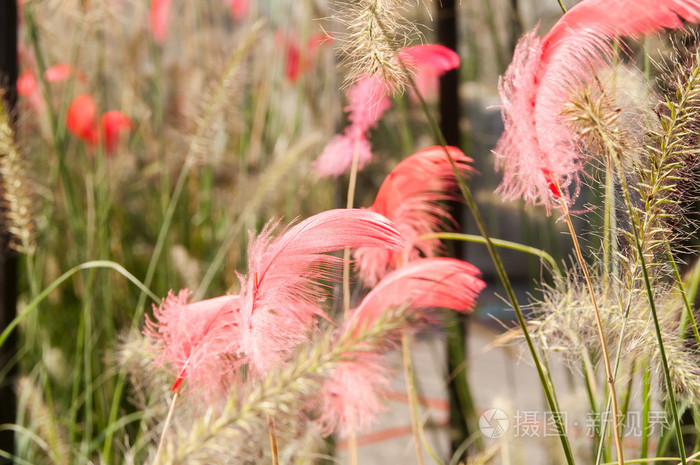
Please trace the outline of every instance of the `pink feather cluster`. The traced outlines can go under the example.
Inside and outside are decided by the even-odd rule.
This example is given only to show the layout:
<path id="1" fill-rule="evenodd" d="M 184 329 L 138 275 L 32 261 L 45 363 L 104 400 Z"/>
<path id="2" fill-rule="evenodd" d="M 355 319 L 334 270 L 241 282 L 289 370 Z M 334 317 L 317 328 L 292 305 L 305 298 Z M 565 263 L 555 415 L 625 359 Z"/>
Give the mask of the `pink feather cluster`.
<path id="1" fill-rule="evenodd" d="M 326 177 L 337 177 L 349 170 L 355 156 L 358 161 L 358 169 L 362 169 L 372 159 L 371 144 L 367 138 L 368 132 L 375 127 L 383 115 L 391 106 L 391 92 L 389 87 L 379 75 L 375 75 L 362 78 L 346 90 L 347 104 L 345 108 L 350 123 L 341 134 L 336 135 L 326 146 L 312 167 L 317 174 Z M 399 53 L 398 59 L 405 63 L 408 68 L 414 70 L 416 85 L 423 96 L 437 88 L 437 80 L 440 75 L 459 66 L 459 57 L 455 52 L 441 45 L 429 44 L 409 47 Z"/>
<path id="2" fill-rule="evenodd" d="M 240 277 L 241 295 L 230 295 L 188 304 L 189 292 L 171 293 L 154 312 L 155 321 L 148 319 L 143 333 L 153 342 L 158 354 L 155 364 L 173 370 L 177 377 L 172 390 L 177 390 L 184 379 L 198 391 L 213 394 L 229 386 L 238 368 L 246 364 L 253 376 L 263 376 L 273 365 L 283 363 L 297 345 L 305 340 L 317 317 L 326 317 L 318 302 L 327 295 L 320 281 L 333 278 L 343 259 L 325 254 L 336 250 L 366 246 L 399 249 L 403 240 L 389 220 L 376 213 L 358 209 L 339 209 L 320 213 L 286 229 L 276 237 L 271 234 L 274 224 L 268 223 L 259 235 L 250 237 L 248 266 L 249 274 Z"/>
<path id="3" fill-rule="evenodd" d="M 480 271 L 470 264 L 453 258 L 423 258 L 410 263 L 388 274 L 368 293 L 341 330 L 341 341 L 352 341 L 352 336 L 372 328 L 386 310 L 407 307 L 414 315 L 415 321 L 430 322 L 435 320 L 429 311 L 437 306 L 461 312 L 469 312 L 473 307 L 478 294 L 486 285 L 479 277 Z M 398 343 L 400 334 L 386 334 L 379 345 L 372 347 L 363 347 L 347 352 L 353 359 L 341 363 L 330 380 L 324 386 L 323 393 L 322 414 L 319 419 L 325 434 L 364 430 L 373 423 L 376 416 L 384 408 L 380 398 L 388 385 L 390 372 L 385 356 L 387 348 Z M 413 330 L 420 329 L 414 325 Z"/>
<path id="4" fill-rule="evenodd" d="M 616 39 L 624 37 L 636 37 L 666 28 L 682 27 L 682 20 L 697 21 L 700 17 L 700 0 L 584 0 L 564 14 L 549 32 L 540 38 L 534 30 L 522 37 L 515 50 L 513 60 L 499 84 L 505 130 L 494 151 L 497 158 L 497 169 L 503 170 L 503 181 L 498 190 L 508 199 L 521 198 L 530 204 L 544 205 L 548 213 L 562 198 L 569 203 L 577 196 L 568 193 L 569 187 L 576 184 L 584 163 L 575 137 L 562 115 L 565 104 L 576 87 L 593 79 L 597 70 L 607 65 L 614 54 L 612 46 Z"/>
<path id="5" fill-rule="evenodd" d="M 456 200 L 457 182 L 450 161 L 443 146 L 432 146 L 419 151 L 401 161 L 385 179 L 378 192 L 375 201 L 368 209 L 389 218 L 393 222 L 406 241 L 404 249 L 397 251 L 380 248 L 360 247 L 353 253 L 360 278 L 365 285 L 372 287 L 391 270 L 422 256 L 429 257 L 435 256 L 441 249 L 441 242 L 437 239 L 420 239 L 421 236 L 441 229 L 454 223 L 446 208 L 445 201 Z M 447 147 L 447 152 L 463 176 L 474 170 L 467 164 L 473 161 L 456 147 Z"/>

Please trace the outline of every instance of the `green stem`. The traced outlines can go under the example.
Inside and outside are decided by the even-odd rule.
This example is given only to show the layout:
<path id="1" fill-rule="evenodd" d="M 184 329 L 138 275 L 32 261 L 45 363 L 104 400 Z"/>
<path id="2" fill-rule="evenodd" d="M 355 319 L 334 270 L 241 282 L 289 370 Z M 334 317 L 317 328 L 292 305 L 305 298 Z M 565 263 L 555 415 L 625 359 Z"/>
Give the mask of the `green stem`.
<path id="1" fill-rule="evenodd" d="M 64 273 L 43 290 L 37 297 L 24 307 L 21 313 L 14 318 L 0 335 L 0 348 L 14 329 L 30 314 L 37 309 L 39 304 L 50 295 L 50 293 L 79 271 L 96 268 L 104 268 L 114 270 L 126 278 L 144 293 L 156 302 L 160 300 L 146 286 L 119 264 L 111 261 L 103 260 L 96 260 L 83 263 L 72 268 Z"/>
<path id="2" fill-rule="evenodd" d="M 518 251 L 536 256 L 544 260 L 550 265 L 552 269 L 559 277 L 563 275 L 556 261 L 550 254 L 543 250 L 534 247 L 528 246 L 518 243 L 500 239 L 492 238 L 491 241 L 494 246 Z M 475 243 L 486 244 L 486 240 L 483 236 L 469 234 L 440 232 L 438 233 L 431 233 L 420 236 L 417 240 L 421 240 L 434 238 L 450 240 L 456 240 Z"/>
<path id="3" fill-rule="evenodd" d="M 440 145 L 444 148 L 445 153 L 451 164 L 461 192 L 480 232 L 484 240 L 499 277 L 504 287 L 521 329 L 538 374 L 549 408 L 556 419 L 556 426 L 567 463 L 571 465 L 575 464 L 572 450 L 567 436 L 558 405 L 555 400 L 550 374 L 544 367 L 532 339 L 529 334 L 525 317 L 520 307 L 509 279 L 497 250 L 486 229 L 484 221 L 471 192 L 450 154 L 444 137 L 436 121 L 410 75 L 406 70 L 411 85 L 419 99 L 424 113 L 428 119 L 431 128 Z"/>
<path id="4" fill-rule="evenodd" d="M 642 398 L 643 402 L 642 409 L 642 434 L 640 450 L 640 458 L 644 459 L 648 457 L 649 451 L 649 439 L 651 427 L 650 422 L 651 398 L 651 374 L 649 369 L 645 369 L 641 372 L 643 373 L 642 384 Z"/>
<path id="5" fill-rule="evenodd" d="M 681 321 L 679 327 L 679 333 L 682 338 L 684 338 L 688 323 L 690 321 L 692 330 L 698 347 L 700 347 L 700 335 L 695 317 L 694 316 L 679 270 L 671 249 L 671 245 L 669 240 L 665 240 L 666 250 L 668 260 L 672 267 L 676 281 L 678 287 L 683 300 L 685 312 L 681 316 Z"/>
<path id="6" fill-rule="evenodd" d="M 687 462 L 682 434 L 682 429 L 669 367 L 654 299 L 653 290 L 640 239 L 638 227 L 640 220 L 632 203 L 623 168 L 621 162 L 612 149 L 610 153 L 615 164 L 628 212 L 633 233 L 634 243 L 637 253 L 641 269 L 651 314 L 653 319 L 655 332 L 659 348 L 667 390 L 668 400 L 668 404 L 673 416 L 673 420 L 676 431 L 676 439 L 682 465 L 685 465 Z"/>

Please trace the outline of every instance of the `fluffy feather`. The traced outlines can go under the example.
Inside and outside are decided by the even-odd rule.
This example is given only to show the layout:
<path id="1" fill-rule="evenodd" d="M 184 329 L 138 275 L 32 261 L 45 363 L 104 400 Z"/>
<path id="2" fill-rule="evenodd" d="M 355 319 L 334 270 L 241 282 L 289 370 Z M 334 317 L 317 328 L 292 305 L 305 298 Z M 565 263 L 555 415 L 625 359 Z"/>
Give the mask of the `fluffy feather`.
<path id="1" fill-rule="evenodd" d="M 407 306 L 414 314 L 410 320 L 412 326 L 404 330 L 415 330 L 418 322 L 431 320 L 428 311 L 434 307 L 442 307 L 462 312 L 471 311 L 477 295 L 486 285 L 479 277 L 479 271 L 468 263 L 453 258 L 427 258 L 410 263 L 390 273 L 368 294 L 343 327 L 342 332 L 357 337 L 361 332 L 369 330 L 387 309 Z M 387 331 L 385 339 L 376 345 L 368 346 L 347 354 L 349 360 L 341 363 L 330 380 L 324 384 L 322 395 L 323 413 L 319 419 L 327 435 L 335 431 L 346 432 L 352 430 L 359 431 L 372 424 L 376 415 L 383 408 L 381 398 L 389 380 L 384 354 L 387 348 L 397 343 L 399 334 Z"/>
<path id="2" fill-rule="evenodd" d="M 576 196 L 568 194 L 568 188 L 577 181 L 584 164 L 577 146 L 576 137 L 569 128 L 562 115 L 563 107 L 574 87 L 592 79 L 596 70 L 609 62 L 614 53 L 612 43 L 620 37 L 636 37 L 666 28 L 677 28 L 683 25 L 681 20 L 696 21 L 700 18 L 700 0 L 584 0 L 568 11 L 543 38 L 536 37 L 536 29 L 526 34 L 517 45 L 512 62 L 499 84 L 505 130 L 494 151 L 497 158 L 497 168 L 503 171 L 503 181 L 499 189 L 505 198 L 523 198 L 527 203 L 544 205 L 548 212 L 562 196 L 569 202 Z"/>
<path id="3" fill-rule="evenodd" d="M 414 81 L 418 90 L 423 97 L 428 97 L 437 93 L 439 77 L 447 71 L 458 68 L 460 64 L 460 59 L 456 52 L 444 46 L 437 44 L 422 44 L 402 49 L 399 55 L 400 59 L 407 67 L 415 72 L 414 77 Z"/>
<path id="4" fill-rule="evenodd" d="M 232 295 L 228 295 L 193 303 L 188 303 L 190 292 L 182 289 L 176 296 L 172 291 L 158 308 L 154 308 L 155 322 L 147 317 L 144 333 L 154 345 L 157 356 L 154 361 L 155 365 L 175 370 L 177 377 L 172 389 L 177 390 L 184 379 L 188 378 L 188 386 L 193 386 L 206 394 L 214 394 L 224 389 L 228 376 L 236 368 L 231 359 L 238 351 L 239 331 L 240 297 Z"/>
<path id="5" fill-rule="evenodd" d="M 386 178 L 379 190 L 374 203 L 368 209 L 383 215 L 395 223 L 398 230 L 406 240 L 406 247 L 401 251 L 394 251 L 384 248 L 358 248 L 354 254 L 360 278 L 367 286 L 373 286 L 389 271 L 401 263 L 417 259 L 422 255 L 428 257 L 434 256 L 441 248 L 439 239 L 417 240 L 420 236 L 440 229 L 443 223 L 454 223 L 443 201 L 455 200 L 456 181 L 450 162 L 441 146 L 432 146 L 417 152 L 401 161 Z M 472 160 L 456 147 L 448 147 L 449 153 L 464 176 L 473 170 L 468 165 Z"/>
<path id="6" fill-rule="evenodd" d="M 358 156 L 358 166 L 362 169 L 372 158 L 371 145 L 367 137 L 368 131 L 375 127 L 383 115 L 391 106 L 391 88 L 379 74 L 361 78 L 349 88 L 346 93 L 348 103 L 345 108 L 350 124 L 341 135 L 335 136 L 312 165 L 314 171 L 321 176 L 331 176 L 336 177 L 348 171 L 354 156 Z M 398 58 L 410 69 L 414 70 L 414 80 L 421 95 L 427 96 L 437 88 L 439 76 L 446 72 L 459 66 L 459 55 L 442 45 L 424 44 L 406 48 L 400 51 Z"/>
<path id="7" fill-rule="evenodd" d="M 338 209 L 324 212 L 309 218 L 288 229 L 275 238 L 271 236 L 272 224 L 268 224 L 256 238 L 251 237 L 249 248 L 249 275 L 241 278 L 242 316 L 242 329 L 241 352 L 245 354 L 255 372 L 264 373 L 273 365 L 285 359 L 296 345 L 306 339 L 308 330 L 315 316 L 325 316 L 317 303 L 323 296 L 323 288 L 319 281 L 333 277 L 333 272 L 343 259 L 325 253 L 342 249 L 366 246 L 399 249 L 402 245 L 402 239 L 399 233 L 385 217 L 373 212 L 357 209 Z"/>

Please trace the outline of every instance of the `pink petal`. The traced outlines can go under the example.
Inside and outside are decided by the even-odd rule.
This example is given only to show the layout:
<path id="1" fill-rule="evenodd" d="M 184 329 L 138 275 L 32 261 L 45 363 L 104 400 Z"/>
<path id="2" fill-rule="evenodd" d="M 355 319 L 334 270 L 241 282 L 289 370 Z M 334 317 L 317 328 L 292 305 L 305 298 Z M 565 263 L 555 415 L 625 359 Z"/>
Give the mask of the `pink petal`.
<path id="1" fill-rule="evenodd" d="M 338 432 L 347 436 L 351 431 L 360 432 L 365 431 L 374 424 L 376 416 L 387 409 L 382 402 L 383 394 L 388 390 L 389 386 L 391 371 L 385 358 L 382 354 L 370 350 L 366 353 L 354 353 L 354 360 L 340 363 L 334 372 L 333 377 L 324 383 L 321 393 L 321 414 L 317 421 L 324 427 L 322 431 L 325 436 Z"/>
<path id="2" fill-rule="evenodd" d="M 356 127 L 358 131 L 363 133 L 376 126 L 378 121 L 391 106 L 391 101 L 389 97 L 392 94 L 386 84 L 380 76 L 376 74 L 372 76 L 362 78 L 348 88 L 346 93 L 347 97 L 347 105 L 344 110 L 348 113 L 348 118 L 352 125 Z"/>

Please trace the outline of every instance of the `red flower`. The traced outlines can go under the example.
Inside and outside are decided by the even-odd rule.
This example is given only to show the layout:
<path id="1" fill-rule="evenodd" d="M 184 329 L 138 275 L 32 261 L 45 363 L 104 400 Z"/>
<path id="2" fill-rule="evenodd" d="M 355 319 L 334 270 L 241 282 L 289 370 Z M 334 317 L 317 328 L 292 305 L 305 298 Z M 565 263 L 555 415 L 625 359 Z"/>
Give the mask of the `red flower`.
<path id="1" fill-rule="evenodd" d="M 154 39 L 157 43 L 162 43 L 164 42 L 168 32 L 170 17 L 170 12 L 172 0 L 152 0 L 151 3 L 150 18 L 151 28 Z"/>
<path id="2" fill-rule="evenodd" d="M 119 141 L 120 134 L 127 130 L 133 129 L 133 124 L 130 118 L 120 111 L 113 110 L 103 113 L 101 120 L 102 131 L 104 144 L 107 154 L 113 153 L 116 148 Z"/>
<path id="3" fill-rule="evenodd" d="M 71 103 L 67 111 L 66 120 L 66 127 L 70 133 L 91 145 L 96 145 L 99 138 L 99 133 L 97 123 L 97 107 L 92 97 L 86 94 L 82 94 L 75 98 Z"/>
<path id="4" fill-rule="evenodd" d="M 119 111 L 107 111 L 101 117 L 99 124 L 97 118 L 97 107 L 92 97 L 86 94 L 82 94 L 75 98 L 69 106 L 66 117 L 66 126 L 70 133 L 92 146 L 102 143 L 107 154 L 112 154 L 117 147 L 120 135 L 126 130 L 133 129 L 133 122 L 123 113 Z"/>

